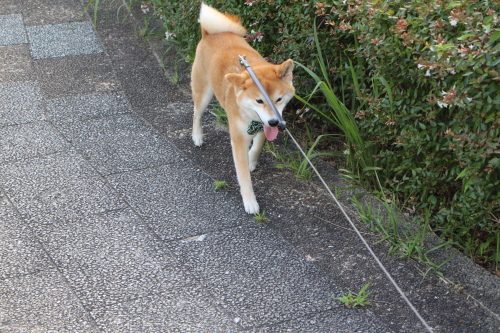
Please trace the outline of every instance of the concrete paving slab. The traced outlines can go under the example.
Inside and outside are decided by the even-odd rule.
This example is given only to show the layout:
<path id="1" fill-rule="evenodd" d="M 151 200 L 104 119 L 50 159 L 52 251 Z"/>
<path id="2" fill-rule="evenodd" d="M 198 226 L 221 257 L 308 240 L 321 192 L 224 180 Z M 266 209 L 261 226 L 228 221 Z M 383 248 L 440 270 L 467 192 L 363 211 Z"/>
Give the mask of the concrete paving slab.
<path id="1" fill-rule="evenodd" d="M 42 211 L 46 214 L 50 213 L 56 216 L 80 216 L 84 214 L 98 213 L 114 209 L 123 208 L 125 205 L 97 173 L 75 152 L 63 152 L 3 165 L 0 165 L 0 178 L 5 193 L 12 201 L 24 217 L 28 219 L 36 217 Z"/>
<path id="2" fill-rule="evenodd" d="M 130 102 L 133 107 L 142 107 L 150 105 L 159 105 L 182 99 L 183 95 L 176 87 L 169 84 L 167 78 L 164 77 L 158 68 L 153 68 L 149 67 L 143 68 L 136 68 L 133 66 L 119 65 L 116 74 L 117 78 L 121 81 L 123 90 L 124 90 Z"/>
<path id="3" fill-rule="evenodd" d="M 47 220 L 29 221 L 35 233 L 86 309 L 90 311 L 149 295 L 171 290 L 190 282 L 190 276 L 185 274 L 174 258 L 167 252 L 162 243 L 140 219 L 129 209 L 70 219 L 54 219 L 49 216 Z"/>
<path id="4" fill-rule="evenodd" d="M 195 146 L 191 138 L 191 128 L 174 132 L 170 132 L 167 134 L 170 140 L 189 158 L 193 160 L 195 164 L 205 166 L 208 174 L 218 180 L 223 180 L 235 187 L 239 186 L 237 182 L 236 173 L 233 160 L 231 148 L 230 137 L 228 131 L 220 126 L 215 124 L 211 124 L 203 127 L 204 133 L 204 144 L 200 147 Z M 255 171 L 251 176 L 255 182 Z"/>
<path id="5" fill-rule="evenodd" d="M 0 46 L 0 62 L 2 65 L 0 68 L 0 83 L 9 82 L 30 81 L 34 81 L 36 78 L 28 43 L 20 45 L 14 45 Z"/>
<path id="6" fill-rule="evenodd" d="M 182 262 L 201 282 L 204 287 L 219 301 L 221 306 L 240 320 L 239 324 L 246 329 L 256 325 L 268 325 L 303 316 L 310 313 L 326 311 L 340 306 L 332 297 L 339 295 L 339 290 L 331 281 L 318 271 L 280 237 L 266 228 L 238 227 L 206 235 L 201 241 L 177 241 L 169 244 L 173 252 L 177 254 Z"/>
<path id="7" fill-rule="evenodd" d="M 89 19 L 87 14 L 81 15 L 84 7 L 79 1 L 69 0 L 31 0 L 29 1 L 24 1 L 23 6 L 24 4 L 23 12 L 24 24 L 27 26 L 37 26 L 79 22 Z"/>
<path id="8" fill-rule="evenodd" d="M 103 38 L 103 44 L 106 48 L 115 67 L 117 77 L 121 80 L 123 88 L 132 106 L 137 107 L 142 107 L 150 105 L 164 105 L 172 101 L 185 100 L 184 96 L 175 85 L 172 85 L 158 66 L 154 56 L 144 51 L 147 46 L 137 38 L 133 36 L 133 32 L 127 37 L 111 37 Z"/>
<path id="9" fill-rule="evenodd" d="M 101 311 L 94 311 L 93 315 L 101 328 L 107 332 L 137 332 L 146 333 L 169 332 L 214 332 L 232 333 L 240 331 L 238 327 L 231 318 L 217 308 L 209 295 L 198 286 L 188 285 L 186 286 L 179 286 L 164 293 L 145 297 L 108 307 Z"/>
<path id="10" fill-rule="evenodd" d="M 15 14 L 21 14 L 22 12 L 22 7 L 21 5 L 20 0 L 3 0 L 2 2 L 2 6 L 0 6 L 0 15 Z"/>
<path id="11" fill-rule="evenodd" d="M 178 162 L 153 168 L 113 175 L 106 177 L 115 188 L 146 221 L 151 228 L 164 240 L 173 240 L 202 234 L 240 225 L 251 225 L 255 223 L 252 217 L 243 213 L 243 205 L 231 190 L 215 191 L 214 186 L 214 181 L 200 170 L 196 168 L 189 162 L 184 162 L 181 158 Z"/>
<path id="12" fill-rule="evenodd" d="M 163 135 L 172 138 L 176 138 L 176 131 L 185 130 L 190 130 L 192 126 L 193 103 L 188 101 L 189 102 L 173 102 L 163 106 L 149 106 L 132 108 L 136 113 L 140 115 Z M 205 112 L 203 116 L 203 123 L 206 124 L 211 123 L 215 121 L 215 117 L 207 112 Z"/>
<path id="13" fill-rule="evenodd" d="M 69 23 L 52 25 L 36 26 L 27 27 L 26 29 L 30 43 L 30 49 L 34 59 L 41 59 L 80 55 L 97 54 L 104 52 L 90 22 L 75 22 Z"/>
<path id="14" fill-rule="evenodd" d="M 36 121 L 40 121 L 46 119 L 43 112 L 42 101 L 39 86 L 36 81 L 30 81 L 26 82 L 16 82 L 0 83 L 0 126 L 13 125 Z"/>
<path id="15" fill-rule="evenodd" d="M 92 119 L 131 112 L 129 106 L 122 92 L 113 92 L 113 93 L 76 96 L 49 100 L 45 102 L 46 108 L 46 112 L 50 121 L 57 126 L 61 127 L 76 121 L 86 121 Z"/>
<path id="16" fill-rule="evenodd" d="M 253 330 L 249 332 L 256 333 L 280 333 L 284 332 L 301 333 L 307 332 L 336 333 L 388 333 L 389 329 L 382 324 L 372 315 L 366 311 L 353 309 L 345 309 L 342 311 L 327 311 L 300 318 L 293 319 L 289 321 L 266 327 Z"/>
<path id="17" fill-rule="evenodd" d="M 10 278 L 33 273 L 52 268 L 53 266 L 43 250 L 38 243 L 31 232 L 27 227 L 16 215 L 13 208 L 8 201 L 6 196 L 0 192 L 0 279 Z"/>
<path id="18" fill-rule="evenodd" d="M 115 34 L 109 35 L 104 35 L 102 42 L 106 49 L 112 61 L 120 68 L 124 67 L 137 68 L 158 68 L 157 62 L 153 54 L 144 51 L 145 47 L 147 49 L 148 45 L 143 42 L 143 40 L 131 33 L 124 35 L 119 35 Z M 135 32 L 135 27 L 130 27 L 131 32 Z M 156 66 L 150 66 L 154 64 Z M 161 74 L 161 71 L 157 72 Z"/>
<path id="19" fill-rule="evenodd" d="M 28 43 L 28 41 L 23 23 L 23 19 L 21 14 L 11 14 L 7 15 L 0 15 L 0 45 L 6 45 L 21 44 Z"/>
<path id="20" fill-rule="evenodd" d="M 68 149 L 70 146 L 56 130 L 47 122 L 38 122 L 2 127 L 0 127 L 0 164 L 23 159 L 54 153 Z"/>
<path id="21" fill-rule="evenodd" d="M 126 11 L 124 11 L 121 3 L 114 1 L 106 1 L 99 4 L 105 7 L 116 7 L 113 9 L 109 9 L 99 10 L 97 13 L 96 30 L 102 42 L 103 47 L 107 50 L 109 45 L 107 45 L 106 40 L 118 40 L 124 37 L 129 38 L 136 35 L 137 29 L 137 25 L 133 20 L 127 19 Z M 88 13 L 92 20 L 94 20 L 94 14 L 93 11 Z M 115 24 L 118 22 L 114 19 L 122 20 L 120 24 Z M 94 9 L 92 5 L 91 10 Z"/>
<path id="22" fill-rule="evenodd" d="M 52 99 L 71 96 L 110 93 L 121 90 L 119 82 L 114 74 L 111 64 L 106 56 L 102 54 L 96 54 L 94 55 L 75 56 L 60 58 L 54 58 L 38 60 L 34 62 L 40 88 L 45 98 Z"/>
<path id="23" fill-rule="evenodd" d="M 36 274 L 0 280 L 0 331 L 5 333 L 24 332 L 68 332 L 97 333 L 99 330 L 92 317 L 86 312 L 56 270 L 47 270 Z"/>
<path id="24" fill-rule="evenodd" d="M 123 114 L 97 119 L 93 119 L 82 122 L 75 122 L 60 128 L 61 132 L 101 174 L 105 175 L 115 173 L 130 171 L 136 169 L 152 167 L 176 161 L 180 155 L 173 146 L 135 114 Z"/>

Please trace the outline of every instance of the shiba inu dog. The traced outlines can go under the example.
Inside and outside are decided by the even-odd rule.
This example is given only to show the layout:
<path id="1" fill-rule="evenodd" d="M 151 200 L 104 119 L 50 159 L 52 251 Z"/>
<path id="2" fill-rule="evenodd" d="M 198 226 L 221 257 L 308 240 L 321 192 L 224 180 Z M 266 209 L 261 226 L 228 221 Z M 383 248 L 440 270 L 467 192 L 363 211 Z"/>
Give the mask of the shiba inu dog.
<path id="1" fill-rule="evenodd" d="M 200 14 L 202 38 L 197 47 L 196 54 L 192 69 L 191 84 L 194 106 L 192 138 L 196 146 L 203 145 L 202 115 L 214 95 L 227 113 L 233 156 L 245 211 L 250 214 L 259 213 L 259 205 L 254 194 L 250 172 L 255 169 L 266 138 L 270 141 L 274 140 L 278 134 L 278 120 L 246 69 L 240 63 L 239 56 L 244 56 L 251 67 L 280 114 L 294 95 L 295 90 L 292 84 L 293 61 L 289 59 L 279 65 L 270 64 L 242 38 L 247 33 L 238 17 L 222 13 L 202 3 Z M 254 127 L 261 127 L 262 131 L 256 131 Z"/>

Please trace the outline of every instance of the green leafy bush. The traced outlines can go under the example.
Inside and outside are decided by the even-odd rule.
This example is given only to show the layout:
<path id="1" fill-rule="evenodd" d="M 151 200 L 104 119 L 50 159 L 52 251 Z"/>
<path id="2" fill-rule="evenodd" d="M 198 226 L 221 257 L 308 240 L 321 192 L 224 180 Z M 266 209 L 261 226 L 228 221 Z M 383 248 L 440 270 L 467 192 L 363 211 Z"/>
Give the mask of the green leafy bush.
<path id="1" fill-rule="evenodd" d="M 292 58 L 319 75 L 323 74 L 314 41 L 314 26 L 318 26 L 317 32 L 327 69 L 328 83 L 332 90 L 351 111 L 358 124 L 364 145 L 356 148 L 373 152 L 373 163 L 377 166 L 387 197 L 407 198 L 407 205 L 416 209 L 444 238 L 460 244 L 464 250 L 481 261 L 498 265 L 500 258 L 500 7 L 499 1 L 477 0 L 425 0 L 363 1 L 355 0 L 333 1 L 277 0 L 205 0 L 207 4 L 239 16 L 250 31 L 246 39 L 273 63 Z M 152 0 L 145 2 L 164 23 L 167 37 L 178 44 L 187 60 L 192 61 L 200 35 L 198 22 L 199 0 Z M 303 69 L 297 67 L 295 82 L 298 96 L 307 96 L 317 83 Z M 319 112 L 309 111 L 298 103 L 296 122 L 330 124 Z M 318 96 L 310 101 L 315 104 L 317 109 L 329 108 L 325 97 Z M 372 176 L 357 170 L 363 180 Z M 364 152 L 354 151 L 354 157 Z"/>
<path id="2" fill-rule="evenodd" d="M 359 81 L 356 95 L 358 102 L 355 108 L 355 115 L 366 139 L 377 152 L 375 159 L 389 193 L 409 199 L 409 204 L 426 211 L 433 226 L 446 238 L 455 240 L 463 245 L 465 250 L 482 261 L 498 262 L 498 244 L 487 251 L 477 251 L 486 243 L 492 245 L 498 242 L 500 211 L 500 71 L 500 41 L 499 4 L 486 1 L 438 1 L 430 3 L 426 1 L 392 1 L 387 4 L 366 4 L 348 7 L 345 11 L 337 11 L 327 23 L 333 27 L 332 33 L 352 36 L 352 42 L 344 49 L 355 62 L 356 74 Z"/>

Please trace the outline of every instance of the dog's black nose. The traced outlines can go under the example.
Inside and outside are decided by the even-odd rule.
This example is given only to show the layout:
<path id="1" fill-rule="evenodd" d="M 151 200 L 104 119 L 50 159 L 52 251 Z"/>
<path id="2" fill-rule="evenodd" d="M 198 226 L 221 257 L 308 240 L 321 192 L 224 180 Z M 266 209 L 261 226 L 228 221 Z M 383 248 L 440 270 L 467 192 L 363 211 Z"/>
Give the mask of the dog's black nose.
<path id="1" fill-rule="evenodd" d="M 280 122 L 276 119 L 272 119 L 268 121 L 268 124 L 272 127 L 276 127 L 279 123 Z"/>

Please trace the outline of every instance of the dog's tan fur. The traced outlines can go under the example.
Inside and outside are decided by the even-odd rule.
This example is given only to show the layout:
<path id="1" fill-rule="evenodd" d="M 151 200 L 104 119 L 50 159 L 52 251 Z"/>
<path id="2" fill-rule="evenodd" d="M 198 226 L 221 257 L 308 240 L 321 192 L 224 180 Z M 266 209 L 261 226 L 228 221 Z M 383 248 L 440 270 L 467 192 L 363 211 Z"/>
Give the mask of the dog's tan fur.
<path id="1" fill-rule="evenodd" d="M 295 91 L 292 85 L 292 77 L 293 63 L 290 59 L 279 65 L 270 64 L 242 38 L 246 32 L 237 16 L 225 15 L 202 3 L 200 18 L 202 38 L 197 47 L 196 54 L 192 69 L 191 85 L 194 104 L 194 110 L 192 136 L 195 145 L 201 146 L 203 142 L 203 133 L 201 119 L 203 113 L 214 94 L 227 114 L 232 147 L 233 157 L 245 210 L 249 214 L 259 213 L 259 207 L 252 186 L 250 172 L 254 170 L 268 132 L 272 141 L 277 133 L 275 116 L 272 110 L 246 70 L 241 65 L 239 61 L 239 55 L 244 55 L 278 110 L 281 114 L 284 107 L 293 96 Z M 262 121 L 266 130 L 266 135 L 262 131 L 250 136 L 247 132 L 248 125 L 253 120 Z"/>

